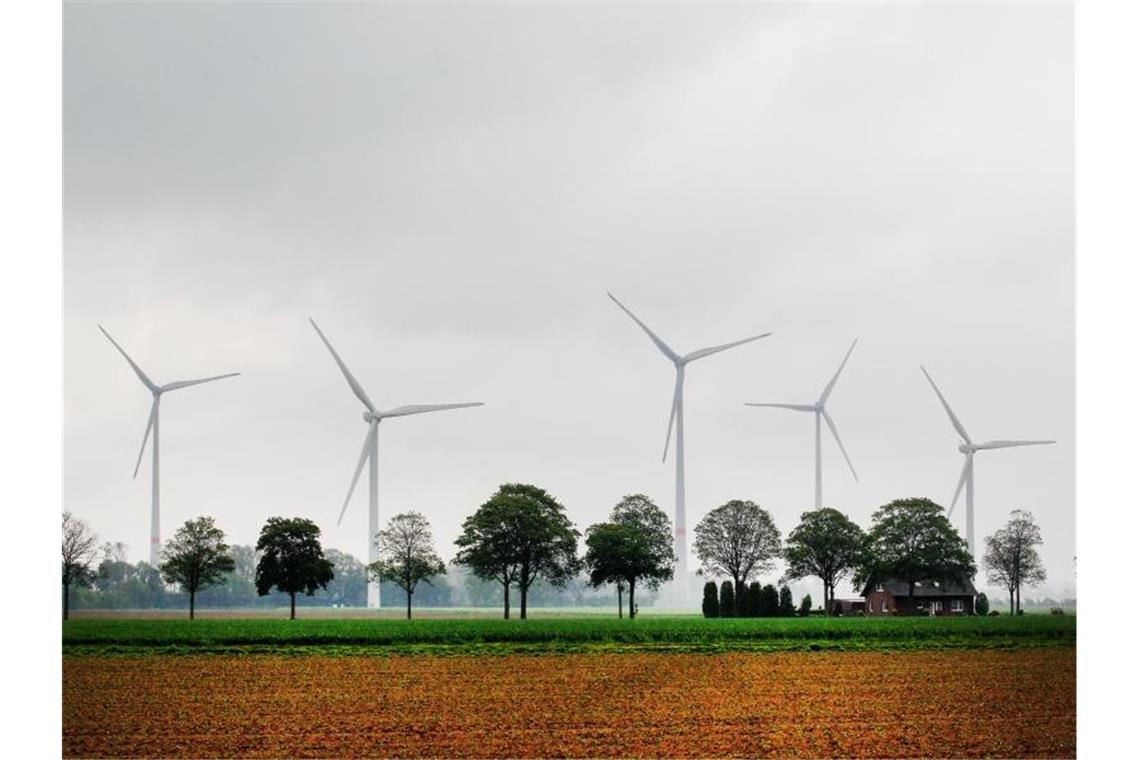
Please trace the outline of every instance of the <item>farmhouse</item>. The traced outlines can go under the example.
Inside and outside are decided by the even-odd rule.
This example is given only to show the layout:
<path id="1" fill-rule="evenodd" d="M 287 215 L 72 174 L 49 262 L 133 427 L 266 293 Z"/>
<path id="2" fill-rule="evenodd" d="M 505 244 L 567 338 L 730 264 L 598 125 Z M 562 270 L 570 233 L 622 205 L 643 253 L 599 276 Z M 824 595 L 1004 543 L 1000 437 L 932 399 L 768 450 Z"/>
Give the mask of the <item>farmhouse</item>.
<path id="1" fill-rule="evenodd" d="M 976 590 L 970 581 L 965 586 L 935 582 L 916 582 L 913 597 L 908 597 L 908 584 L 892 578 L 879 582 L 869 582 L 864 588 L 862 594 L 866 601 L 866 615 L 909 614 L 956 615 L 968 615 L 973 613 Z"/>

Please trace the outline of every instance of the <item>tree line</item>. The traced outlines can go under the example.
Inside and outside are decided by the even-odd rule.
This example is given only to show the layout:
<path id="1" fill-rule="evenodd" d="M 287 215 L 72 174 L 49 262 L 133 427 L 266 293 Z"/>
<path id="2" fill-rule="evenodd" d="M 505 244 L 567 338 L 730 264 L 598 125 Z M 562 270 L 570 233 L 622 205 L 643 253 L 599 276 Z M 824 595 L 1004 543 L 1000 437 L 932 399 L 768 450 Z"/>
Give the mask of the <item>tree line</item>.
<path id="1" fill-rule="evenodd" d="M 786 579 L 819 578 L 824 586 L 823 608 L 831 613 L 836 585 L 847 576 L 858 584 L 891 578 L 907 582 L 910 595 L 921 582 L 967 583 L 975 573 L 973 558 L 939 506 L 926 498 L 895 500 L 875 512 L 871 529 L 866 532 L 836 509 L 826 508 L 805 512 L 785 543 L 769 512 L 750 501 L 732 500 L 708 513 L 696 526 L 694 547 L 705 575 L 726 579 L 716 602 L 717 616 L 757 616 L 794 613 L 790 590 L 750 581 L 774 569 L 776 560 L 786 561 Z M 411 618 L 413 595 L 435 585 L 447 568 L 435 551 L 428 519 L 415 511 L 395 515 L 374 539 L 381 559 L 365 566 L 348 555 L 321 548 L 319 528 L 309 519 L 273 517 L 264 524 L 252 557 L 248 547 L 230 547 L 210 516 L 187 521 L 164 547 L 158 569 L 105 560 L 97 574 L 94 569 L 97 541 L 86 524 L 65 511 L 63 521 L 63 583 L 65 620 L 72 586 L 89 586 L 117 571 L 151 594 L 168 584 L 179 587 L 188 597 L 191 619 L 199 592 L 228 582 L 241 563 L 260 598 L 275 593 L 288 597 L 291 618 L 295 617 L 297 597 L 326 593 L 338 576 L 363 570 L 367 577 L 399 589 L 406 599 L 406 616 Z M 527 618 L 528 599 L 534 586 L 558 590 L 583 582 L 594 590 L 611 584 L 617 591 L 619 616 L 627 606 L 629 618 L 637 616 L 636 594 L 671 580 L 676 560 L 669 517 L 643 494 L 627 495 L 613 508 L 607 521 L 589 526 L 584 535 L 584 556 L 578 557 L 579 532 L 567 517 L 565 507 L 544 489 L 530 484 L 506 483 L 463 522 L 453 563 L 465 568 L 473 577 L 500 587 L 504 618 L 511 618 L 511 589 L 519 595 L 519 618 Z M 1016 511 L 1010 524 L 987 539 L 986 566 L 990 582 L 1001 582 L 1010 590 L 1011 606 L 1020 598 L 1020 586 L 1040 583 L 1045 577 L 1034 547 L 1041 543 L 1040 533 L 1028 512 Z"/>

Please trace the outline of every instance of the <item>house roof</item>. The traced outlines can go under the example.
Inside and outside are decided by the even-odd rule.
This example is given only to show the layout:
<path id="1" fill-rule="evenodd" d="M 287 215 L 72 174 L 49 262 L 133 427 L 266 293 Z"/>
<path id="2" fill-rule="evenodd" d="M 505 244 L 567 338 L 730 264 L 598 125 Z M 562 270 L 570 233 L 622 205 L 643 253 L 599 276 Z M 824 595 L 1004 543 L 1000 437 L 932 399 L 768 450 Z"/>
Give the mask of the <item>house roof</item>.
<path id="1" fill-rule="evenodd" d="M 967 582 L 965 586 L 954 583 L 944 583 L 923 581 L 916 583 L 914 590 L 914 597 L 976 596 L 977 592 L 972 582 Z M 893 578 L 881 581 L 884 591 L 894 596 L 906 597 L 908 593 L 908 583 Z M 863 590 L 864 597 L 875 590 L 873 583 L 867 583 Z"/>

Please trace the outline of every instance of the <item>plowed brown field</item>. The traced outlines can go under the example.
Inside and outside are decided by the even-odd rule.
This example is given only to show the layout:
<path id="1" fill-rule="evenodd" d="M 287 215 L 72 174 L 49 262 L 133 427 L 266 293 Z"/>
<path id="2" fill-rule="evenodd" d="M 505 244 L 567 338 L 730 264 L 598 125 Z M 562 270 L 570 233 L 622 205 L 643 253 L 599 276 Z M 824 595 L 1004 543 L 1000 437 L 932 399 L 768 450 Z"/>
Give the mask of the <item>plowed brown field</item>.
<path id="1" fill-rule="evenodd" d="M 463 657 L 353 657 L 229 655 L 162 657 L 63 657 L 63 750 L 66 757 L 373 757 L 388 756 L 537 757 L 570 756 L 904 757 L 931 756 L 1075 757 L 1076 748 L 1075 649 L 1062 647 L 1006 651 L 747 654 L 606 654 Z"/>

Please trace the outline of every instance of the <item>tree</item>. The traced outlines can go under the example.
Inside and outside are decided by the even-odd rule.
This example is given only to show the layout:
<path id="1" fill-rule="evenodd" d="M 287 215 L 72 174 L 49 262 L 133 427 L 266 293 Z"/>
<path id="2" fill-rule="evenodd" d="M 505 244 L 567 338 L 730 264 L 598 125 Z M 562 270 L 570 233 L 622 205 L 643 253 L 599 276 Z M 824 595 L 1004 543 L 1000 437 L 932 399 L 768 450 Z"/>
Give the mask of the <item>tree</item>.
<path id="1" fill-rule="evenodd" d="M 1043 543 L 1040 531 L 1031 513 L 1021 510 L 1014 510 L 1005 526 L 985 539 L 986 547 L 983 560 L 988 582 L 1002 585 L 1008 590 L 1010 598 L 1010 615 L 1019 614 L 1021 609 L 1020 590 L 1022 585 L 1035 586 L 1045 581 L 1045 569 L 1035 548 Z"/>
<path id="2" fill-rule="evenodd" d="M 809 617 L 812 605 L 812 599 L 810 594 L 806 594 L 802 597 L 798 613 L 802 617 Z"/>
<path id="3" fill-rule="evenodd" d="M 72 585 L 81 586 L 90 585 L 96 577 L 92 567 L 96 557 L 98 538 L 91 530 L 86 522 L 73 516 L 69 511 L 64 511 L 62 518 L 62 576 L 63 598 L 63 620 L 69 619 L 70 591 Z"/>
<path id="4" fill-rule="evenodd" d="M 782 617 L 790 617 L 795 615 L 795 609 L 792 594 L 788 586 L 784 585 L 779 590 L 779 605 L 778 614 Z"/>
<path id="5" fill-rule="evenodd" d="M 712 581 L 707 581 L 704 586 L 702 604 L 702 611 L 705 618 L 714 618 L 719 617 L 719 606 L 716 583 Z"/>
<path id="6" fill-rule="evenodd" d="M 368 572 L 366 565 L 359 559 L 351 554 L 330 547 L 325 552 L 325 557 L 333 564 L 333 578 L 325 588 L 314 596 L 325 598 L 327 604 L 338 606 L 367 606 L 367 596 Z"/>
<path id="7" fill-rule="evenodd" d="M 644 495 L 636 494 L 623 498 L 612 510 L 610 522 L 593 525 L 587 530 L 585 564 L 589 571 L 591 585 L 597 587 L 607 583 L 623 581 L 629 589 L 629 615 L 631 619 L 635 616 L 635 595 L 637 582 L 642 580 L 650 589 L 656 589 L 662 582 L 672 579 L 675 557 L 670 523 L 667 515 Z"/>
<path id="8" fill-rule="evenodd" d="M 766 584 L 760 590 L 758 613 L 759 617 L 776 617 L 779 613 L 779 595 L 775 586 L 771 584 Z"/>
<path id="9" fill-rule="evenodd" d="M 316 524 L 309 519 L 270 517 L 263 527 L 255 549 L 261 554 L 257 565 L 255 580 L 258 596 L 266 596 L 273 587 L 290 595 L 290 619 L 295 619 L 296 594 L 302 591 L 311 596 L 319 588 L 324 588 L 334 577 L 333 564 L 325 557 L 319 540 L 320 530 Z"/>
<path id="10" fill-rule="evenodd" d="M 520 618 L 526 619 L 528 589 L 537 578 L 542 577 L 554 587 L 560 588 L 577 573 L 579 563 L 576 555 L 578 534 L 565 514 L 565 508 L 543 489 L 527 484 L 503 484 L 492 497 L 464 522 L 461 535 L 455 542 L 459 549 L 455 562 L 467 565 L 477 577 L 500 582 L 503 586 L 504 618 L 509 620 L 509 589 L 512 581 L 520 590 Z"/>
<path id="11" fill-rule="evenodd" d="M 720 589 L 719 612 L 719 617 L 725 618 L 738 616 L 738 610 L 735 598 L 734 589 L 734 585 L 732 581 L 726 580 L 722 582 Z"/>
<path id="12" fill-rule="evenodd" d="M 965 587 L 976 573 L 975 564 L 965 542 L 949 523 L 941 506 L 925 498 L 912 498 L 892 501 L 877 510 L 872 517 L 873 525 L 868 535 L 868 553 L 855 575 L 856 584 L 862 584 L 894 578 L 907 583 L 909 607 L 913 608 L 913 589 L 918 582 L 956 583 Z"/>
<path id="13" fill-rule="evenodd" d="M 696 526 L 695 547 L 704 571 L 714 575 L 731 577 L 737 590 L 754 575 L 774 568 L 773 560 L 781 555 L 781 543 L 780 534 L 770 514 L 751 501 L 732 500 L 708 513 Z"/>
<path id="14" fill-rule="evenodd" d="M 758 581 L 754 581 L 745 587 L 744 596 L 740 603 L 742 616 L 747 617 L 757 617 L 760 615 L 761 601 L 761 587 Z"/>
<path id="15" fill-rule="evenodd" d="M 802 513 L 800 524 L 789 534 L 784 556 L 788 564 L 787 578 L 795 580 L 807 577 L 818 577 L 823 581 L 824 591 L 823 605 L 825 610 L 830 611 L 836 585 L 846 575 L 855 571 L 865 560 L 867 538 L 862 529 L 837 510 L 829 507 Z"/>
<path id="16" fill-rule="evenodd" d="M 194 620 L 195 596 L 200 589 L 221 582 L 226 574 L 232 572 L 235 568 L 223 531 L 216 527 L 212 517 L 200 517 L 188 521 L 178 529 L 163 551 L 159 571 L 167 583 L 180 585 L 189 595 L 189 618 Z"/>
<path id="17" fill-rule="evenodd" d="M 984 592 L 979 594 L 975 602 L 975 614 L 982 616 L 988 615 L 989 609 L 989 604 L 988 597 Z"/>
<path id="18" fill-rule="evenodd" d="M 389 521 L 388 526 L 377 534 L 375 541 L 379 549 L 379 559 L 367 567 L 371 575 L 381 581 L 391 581 L 406 593 L 406 618 L 410 620 L 412 615 L 412 599 L 416 586 L 422 581 L 431 584 L 431 578 L 446 573 L 444 563 L 434 550 L 430 524 L 426 517 L 415 511 L 395 515 Z"/>

